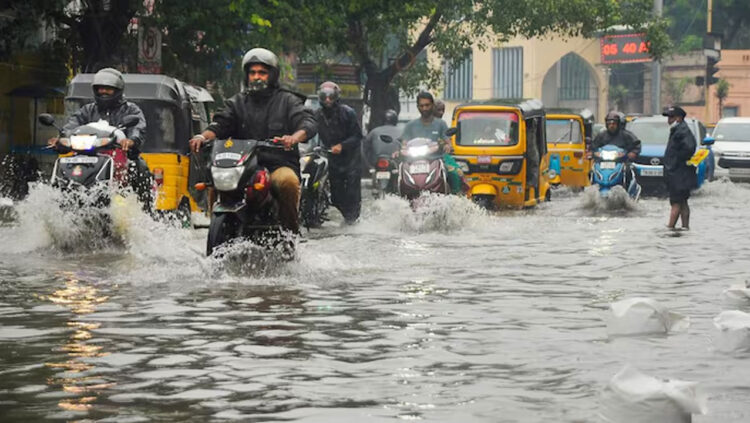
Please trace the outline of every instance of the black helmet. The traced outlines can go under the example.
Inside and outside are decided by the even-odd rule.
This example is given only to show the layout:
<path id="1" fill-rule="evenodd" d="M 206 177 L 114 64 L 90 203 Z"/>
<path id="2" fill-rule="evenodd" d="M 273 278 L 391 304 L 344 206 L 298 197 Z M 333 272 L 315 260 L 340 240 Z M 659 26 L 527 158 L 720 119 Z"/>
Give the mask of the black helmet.
<path id="1" fill-rule="evenodd" d="M 107 109 L 116 107 L 121 104 L 123 99 L 124 81 L 122 74 L 118 70 L 111 68 L 103 68 L 95 74 L 91 85 L 97 107 L 101 109 Z M 106 87 L 114 89 L 114 94 L 110 95 L 103 95 L 98 93 L 98 87 Z"/>
<path id="2" fill-rule="evenodd" d="M 396 111 L 392 109 L 389 109 L 385 111 L 385 124 L 394 126 L 397 125 L 398 121 L 398 115 Z"/>
<path id="3" fill-rule="evenodd" d="M 325 98 L 331 98 L 334 105 L 339 101 L 340 97 L 340 90 L 339 86 L 335 83 L 331 81 L 327 81 L 320 84 L 318 91 L 318 95 L 320 103 L 322 107 L 327 107 L 325 103 Z"/>
<path id="4" fill-rule="evenodd" d="M 622 127 L 625 123 L 625 116 L 622 112 L 616 111 L 613 110 L 608 113 L 605 118 L 605 123 L 609 121 L 616 121 Z"/>
<path id="5" fill-rule="evenodd" d="M 251 92 L 258 92 L 263 91 L 267 88 L 261 84 L 251 87 L 247 86 L 249 67 L 253 64 L 260 64 L 268 67 L 269 73 L 268 86 L 274 87 L 278 86 L 279 72 L 279 58 L 272 52 L 263 48 L 253 48 L 245 53 L 242 62 L 242 66 L 245 77 L 241 86 Z"/>

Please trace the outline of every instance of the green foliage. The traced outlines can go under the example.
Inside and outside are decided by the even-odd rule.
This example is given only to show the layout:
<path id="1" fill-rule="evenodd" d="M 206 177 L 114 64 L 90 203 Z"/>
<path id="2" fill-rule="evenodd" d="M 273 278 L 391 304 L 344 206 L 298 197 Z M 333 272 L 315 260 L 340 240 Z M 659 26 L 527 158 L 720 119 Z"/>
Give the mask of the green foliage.
<path id="1" fill-rule="evenodd" d="M 609 100 L 612 107 L 619 110 L 623 109 L 628 98 L 630 93 L 629 89 L 623 85 L 619 84 L 609 85 Z"/>
<path id="2" fill-rule="evenodd" d="M 721 101 L 725 100 L 728 97 L 731 84 L 726 80 L 722 78 L 717 81 L 716 87 L 716 91 L 715 96 Z"/>
<path id="3" fill-rule="evenodd" d="M 685 77 L 681 78 L 665 78 L 665 89 L 670 99 L 670 104 L 677 104 L 681 102 L 686 88 L 694 79 L 690 77 Z"/>
<path id="4" fill-rule="evenodd" d="M 664 16 L 669 20 L 668 35 L 679 43 L 675 52 L 680 53 L 702 49 L 702 39 L 707 30 L 707 11 L 706 0 L 665 0 Z M 712 31 L 722 34 L 722 47 L 728 49 L 745 49 L 750 48 L 750 3 L 746 0 L 713 0 L 713 9 Z"/>

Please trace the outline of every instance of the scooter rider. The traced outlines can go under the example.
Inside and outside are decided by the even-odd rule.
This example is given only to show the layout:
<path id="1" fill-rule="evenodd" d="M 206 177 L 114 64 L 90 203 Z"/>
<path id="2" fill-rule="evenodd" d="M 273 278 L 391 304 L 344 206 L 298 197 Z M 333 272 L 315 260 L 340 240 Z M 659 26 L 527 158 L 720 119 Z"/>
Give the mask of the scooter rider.
<path id="1" fill-rule="evenodd" d="M 279 202 L 279 219 L 282 226 L 293 233 L 299 233 L 298 211 L 300 192 L 298 143 L 306 141 L 316 134 L 317 126 L 311 111 L 304 106 L 305 97 L 291 91 L 279 87 L 279 61 L 277 56 L 269 50 L 261 48 L 253 48 L 243 56 L 242 67 L 244 72 L 243 89 L 225 102 L 225 107 L 217 112 L 207 129 L 190 140 L 191 151 L 196 152 L 206 143 L 218 138 L 222 139 L 229 138 L 262 140 L 272 138 L 283 144 L 285 150 L 264 150 L 259 153 L 259 162 L 270 170 L 272 189 Z"/>
<path id="2" fill-rule="evenodd" d="M 146 163 L 139 155 L 145 140 L 146 121 L 142 110 L 134 103 L 126 101 L 123 92 L 125 85 L 121 72 L 112 68 L 104 68 L 96 73 L 91 84 L 95 101 L 85 105 L 69 117 L 63 127 L 63 133 L 68 134 L 80 126 L 103 119 L 113 126 L 119 126 L 127 116 L 138 116 L 138 123 L 131 127 L 123 129 L 126 138 L 118 142 L 129 159 L 128 174 L 131 185 L 138 196 L 145 209 L 149 207 L 151 200 L 150 196 L 152 185 L 150 172 Z M 57 147 L 58 138 L 51 138 L 47 143 L 53 147 Z"/>
<path id="3" fill-rule="evenodd" d="M 322 145 L 331 150 L 330 164 L 331 202 L 342 214 L 347 224 L 354 224 L 359 217 L 361 208 L 361 151 L 362 131 L 356 113 L 351 107 L 340 103 L 340 87 L 332 81 L 326 81 L 321 84 L 318 92 L 321 108 L 317 110 L 315 116 L 318 123 L 319 135 Z"/>
<path id="4" fill-rule="evenodd" d="M 397 128 L 398 119 L 398 115 L 395 110 L 389 109 L 385 113 L 385 124 L 372 129 L 363 140 L 362 151 L 364 159 L 370 168 L 374 168 L 376 164 L 378 157 L 385 156 L 390 157 L 400 148 L 400 144 L 396 140 L 401 137 L 401 129 Z M 393 141 L 389 143 L 382 142 L 380 135 L 388 135 Z"/>
<path id="5" fill-rule="evenodd" d="M 611 111 L 605 117 L 606 130 L 599 133 L 592 142 L 591 148 L 593 152 L 606 145 L 614 145 L 625 150 L 629 160 L 635 160 L 640 153 L 641 149 L 641 141 L 631 132 L 625 129 L 625 115 L 617 111 Z"/>

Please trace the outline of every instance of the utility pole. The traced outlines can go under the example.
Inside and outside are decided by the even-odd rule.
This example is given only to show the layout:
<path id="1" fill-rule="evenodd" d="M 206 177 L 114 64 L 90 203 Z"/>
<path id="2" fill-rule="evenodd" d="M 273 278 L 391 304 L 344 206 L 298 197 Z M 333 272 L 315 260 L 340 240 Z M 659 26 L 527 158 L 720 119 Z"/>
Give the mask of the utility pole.
<path id="1" fill-rule="evenodd" d="M 652 77 L 651 86 L 652 90 L 651 101 L 651 108 L 652 114 L 661 114 L 661 64 L 659 60 L 654 60 L 652 63 Z M 654 0 L 653 7 L 653 14 L 657 17 L 661 17 L 663 8 L 663 0 Z M 710 4 L 712 0 L 708 0 Z"/>
<path id="2" fill-rule="evenodd" d="M 709 70 L 710 66 L 708 56 L 707 59 L 706 72 L 704 89 L 705 107 L 705 113 L 704 122 L 712 122 L 711 110 L 710 103 L 711 105 L 710 92 L 710 81 L 711 75 L 709 74 Z M 707 0 L 707 35 L 710 35 L 712 32 L 712 10 L 713 0 Z"/>

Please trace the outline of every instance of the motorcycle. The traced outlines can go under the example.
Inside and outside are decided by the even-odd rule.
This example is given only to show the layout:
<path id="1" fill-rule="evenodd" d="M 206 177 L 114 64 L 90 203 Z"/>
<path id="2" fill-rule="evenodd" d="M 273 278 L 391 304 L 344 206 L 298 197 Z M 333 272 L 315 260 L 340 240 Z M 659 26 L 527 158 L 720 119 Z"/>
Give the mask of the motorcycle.
<path id="1" fill-rule="evenodd" d="M 306 228 L 319 228 L 327 218 L 327 210 L 330 204 L 330 191 L 329 168 L 328 159 L 326 153 L 329 152 L 321 147 L 317 146 L 310 152 L 303 155 L 300 159 L 301 189 L 300 208 L 300 213 L 301 221 Z"/>
<path id="2" fill-rule="evenodd" d="M 218 247 L 236 239 L 248 239 L 258 246 L 270 248 L 281 246 L 285 259 L 293 258 L 294 248 L 283 235 L 278 215 L 279 202 L 271 192 L 271 180 L 269 171 L 258 163 L 258 155 L 262 150 L 283 149 L 283 145 L 270 140 L 249 140 L 227 139 L 214 141 L 211 156 L 210 174 L 212 182 L 196 184 L 196 189 L 203 190 L 210 184 L 216 195 L 211 215 L 207 240 L 207 255 L 212 255 Z"/>
<path id="3" fill-rule="evenodd" d="M 103 207 L 109 206 L 111 194 L 115 189 L 126 185 L 128 174 L 127 170 L 128 162 L 126 155 L 119 147 L 119 141 L 125 139 L 124 129 L 134 126 L 138 123 L 138 118 L 134 116 L 125 117 L 123 124 L 117 127 L 111 126 L 106 120 L 101 120 L 80 126 L 70 132 L 69 137 L 64 137 L 62 129 L 55 126 L 53 117 L 48 114 L 42 114 L 37 118 L 42 125 L 55 127 L 60 132 L 57 149 L 60 153 L 74 153 L 70 156 L 60 157 L 55 161 L 50 182 L 55 187 L 65 190 L 83 189 L 100 191 L 100 195 L 87 197 L 88 205 Z"/>
<path id="4" fill-rule="evenodd" d="M 375 168 L 371 170 L 372 178 L 372 190 L 374 198 L 381 198 L 386 194 L 392 194 L 397 192 L 398 188 L 398 177 L 399 173 L 397 164 L 390 156 L 382 155 L 376 159 Z"/>
<path id="5" fill-rule="evenodd" d="M 450 188 L 447 182 L 446 170 L 442 158 L 442 153 L 439 148 L 438 143 L 426 138 L 416 138 L 407 142 L 401 150 L 401 162 L 398 166 L 398 192 L 400 196 L 412 200 L 416 199 L 422 192 L 430 192 L 446 194 L 450 193 Z M 381 135 L 381 139 L 386 143 L 392 137 Z"/>
<path id="6" fill-rule="evenodd" d="M 627 156 L 624 150 L 614 145 L 605 145 L 593 153 L 594 163 L 592 170 L 591 183 L 597 185 L 601 196 L 607 197 L 614 186 L 622 186 L 632 200 L 638 200 L 641 192 L 641 186 L 638 184 L 632 167 L 626 164 Z"/>

